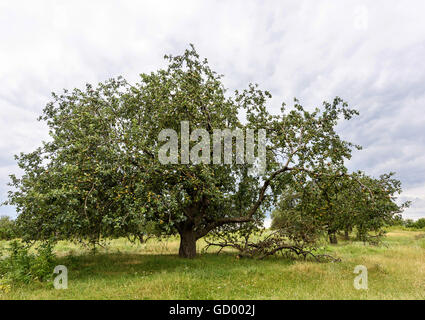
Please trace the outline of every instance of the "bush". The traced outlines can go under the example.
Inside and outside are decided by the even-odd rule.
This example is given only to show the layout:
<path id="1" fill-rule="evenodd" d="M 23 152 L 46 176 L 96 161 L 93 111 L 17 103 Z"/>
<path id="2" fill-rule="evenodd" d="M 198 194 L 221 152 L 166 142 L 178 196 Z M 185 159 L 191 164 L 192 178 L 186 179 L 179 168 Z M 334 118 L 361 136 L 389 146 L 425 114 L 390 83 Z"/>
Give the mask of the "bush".
<path id="1" fill-rule="evenodd" d="M 44 243 L 37 247 L 34 254 L 30 253 L 28 247 L 16 241 L 12 241 L 9 248 L 7 248 L 7 253 L 5 258 L 0 261 L 0 277 L 3 281 L 28 283 L 35 280 L 42 281 L 46 281 L 51 279 L 53 275 L 53 271 L 56 264 L 55 257 L 52 251 L 52 247 L 50 243 Z"/>
<path id="2" fill-rule="evenodd" d="M 411 219 L 406 220 L 405 226 L 408 228 L 418 229 L 422 229 L 425 228 L 425 218 L 421 218 L 416 221 L 410 220 Z"/>
<path id="3" fill-rule="evenodd" d="M 15 238 L 16 238 L 17 234 L 16 229 L 16 225 L 14 220 L 7 216 L 1 216 L 0 219 L 0 240 L 11 240 Z"/>

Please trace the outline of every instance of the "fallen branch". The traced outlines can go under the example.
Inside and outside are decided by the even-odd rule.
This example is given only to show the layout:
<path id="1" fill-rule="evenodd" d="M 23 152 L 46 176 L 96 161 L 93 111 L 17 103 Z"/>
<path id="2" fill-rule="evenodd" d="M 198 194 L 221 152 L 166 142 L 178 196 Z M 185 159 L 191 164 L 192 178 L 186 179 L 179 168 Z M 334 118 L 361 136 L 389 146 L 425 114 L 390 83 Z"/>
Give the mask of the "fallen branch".
<path id="1" fill-rule="evenodd" d="M 233 240 L 224 239 L 219 242 L 212 242 L 206 239 L 207 245 L 204 249 L 205 252 L 212 247 L 219 247 L 217 254 L 220 254 L 224 248 L 231 248 L 239 251 L 238 257 L 244 257 L 254 258 L 260 260 L 278 253 L 290 252 L 298 257 L 303 257 L 304 261 L 309 255 L 315 260 L 319 262 L 329 261 L 334 262 L 338 262 L 341 260 L 326 254 L 316 254 L 317 248 L 312 245 L 308 245 L 303 243 L 289 243 L 287 239 L 278 230 L 269 235 L 265 239 L 255 242 L 249 242 L 249 237 L 246 237 L 244 242 Z"/>

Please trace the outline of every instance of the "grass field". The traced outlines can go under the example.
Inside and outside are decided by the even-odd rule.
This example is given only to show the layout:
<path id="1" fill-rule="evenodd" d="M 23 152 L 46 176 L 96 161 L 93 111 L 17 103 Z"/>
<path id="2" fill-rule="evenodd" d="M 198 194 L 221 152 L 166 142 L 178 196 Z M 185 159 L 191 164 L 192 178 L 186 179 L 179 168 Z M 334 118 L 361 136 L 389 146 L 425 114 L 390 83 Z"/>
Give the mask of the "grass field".
<path id="1" fill-rule="evenodd" d="M 149 242 L 145 244 L 133 245 L 124 239 L 113 240 L 107 248 L 94 255 L 69 242 L 61 242 L 54 248 L 61 264 L 67 266 L 69 274 L 68 290 L 56 290 L 51 283 L 32 283 L 28 285 L 14 285 L 9 292 L 0 292 L 0 299 L 425 299 L 425 232 L 392 229 L 388 234 L 382 246 L 370 246 L 357 242 L 344 242 L 327 248 L 331 253 L 341 258 L 343 262 L 331 263 L 319 263 L 311 261 L 294 261 L 279 257 L 274 257 L 263 260 L 237 259 L 234 253 L 228 252 L 218 255 L 214 253 L 200 254 L 197 258 L 190 260 L 181 259 L 176 256 L 178 249 L 178 239 L 171 239 L 166 242 Z M 353 272 L 355 265 L 365 265 L 368 269 L 368 290 L 356 290 L 353 285 L 353 281 L 356 276 Z M 200 241 L 199 250 L 204 245 Z M 4 241 L 1 246 L 7 245 Z"/>

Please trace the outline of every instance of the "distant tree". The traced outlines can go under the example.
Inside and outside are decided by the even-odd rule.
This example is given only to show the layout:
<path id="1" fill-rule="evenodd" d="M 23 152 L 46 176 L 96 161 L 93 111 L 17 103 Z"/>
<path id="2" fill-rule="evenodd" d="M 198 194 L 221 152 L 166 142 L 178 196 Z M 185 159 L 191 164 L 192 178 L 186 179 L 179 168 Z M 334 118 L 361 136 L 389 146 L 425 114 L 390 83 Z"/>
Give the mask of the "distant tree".
<path id="1" fill-rule="evenodd" d="M 421 218 L 415 221 L 414 221 L 411 219 L 407 219 L 404 224 L 408 228 L 422 229 L 425 228 L 425 218 Z"/>
<path id="2" fill-rule="evenodd" d="M 354 220 L 358 239 L 364 241 L 369 241 L 370 237 L 370 232 L 374 232 L 377 237 L 383 234 L 382 227 L 392 225 L 394 221 L 406 208 L 410 206 L 410 200 L 399 204 L 398 197 L 402 193 L 401 183 L 398 179 L 394 178 L 395 174 L 392 172 L 388 174 L 383 174 L 377 179 L 367 176 L 362 173 L 358 173 L 358 178 L 365 187 L 361 195 L 358 191 L 358 198 L 363 200 L 356 203 L 355 208 L 356 210 Z"/>
<path id="3" fill-rule="evenodd" d="M 11 240 L 17 237 L 17 232 L 16 228 L 15 221 L 13 220 L 8 216 L 1 216 L 0 219 L 0 240 Z"/>
<path id="4" fill-rule="evenodd" d="M 103 237 L 126 235 L 141 237 L 151 232 L 164 235 L 179 234 L 181 239 L 179 255 L 190 258 L 196 256 L 196 241 L 211 232 L 260 225 L 268 210 L 294 176 L 311 177 L 325 173 L 328 163 L 339 172 L 346 172 L 343 161 L 350 156 L 354 145 L 341 139 L 334 129 L 340 118 L 350 119 L 357 111 L 349 109 L 347 104 L 337 96 L 332 103 L 325 102 L 322 109 L 306 111 L 296 99 L 292 109 L 288 110 L 283 106 L 279 115 L 271 115 L 265 108 L 271 96 L 269 92 L 259 90 L 257 85 L 251 85 L 244 91 L 229 95 L 221 82 L 221 76 L 210 69 L 206 60 L 201 60 L 193 47 L 178 56 L 166 56 L 168 67 L 151 74 L 142 74 L 139 84 L 131 85 L 121 78 L 110 80 L 95 87 L 88 85 L 84 91 L 78 89 L 58 95 L 53 94 L 53 101 L 46 106 L 42 120 L 46 121 L 50 129 L 51 140 L 35 151 L 17 157 L 18 163 L 24 174 L 19 178 L 13 175 L 11 185 L 17 190 L 10 193 L 8 204 L 15 205 L 19 214 L 18 223 L 25 232 L 25 239 L 67 238 L 96 243 Z M 174 129 L 181 140 L 181 121 L 189 121 L 191 129 L 202 128 L 212 135 L 214 129 L 267 129 L 267 161 L 264 171 L 250 172 L 257 164 L 239 164 L 234 157 L 229 165 L 212 165 L 208 163 L 182 164 L 180 153 L 177 164 L 162 164 L 157 157 L 162 145 L 157 137 L 163 129 Z M 238 117 L 240 111 L 246 115 L 246 123 L 241 123 Z M 198 141 L 191 141 L 191 149 Z M 211 150 L 199 150 L 203 154 Z"/>
<path id="5" fill-rule="evenodd" d="M 368 241 L 378 238 L 383 234 L 383 227 L 392 223 L 394 218 L 410 203 L 396 204 L 397 196 L 401 191 L 401 182 L 393 178 L 393 173 L 381 175 L 379 179 L 372 178 L 360 172 L 347 175 L 320 175 L 311 180 L 293 183 L 289 192 L 285 192 L 272 216 L 272 228 L 277 229 L 283 224 L 290 222 L 295 217 L 294 212 L 305 217 L 313 218 L 318 228 L 320 226 L 326 230 L 331 243 L 337 243 L 336 233 L 345 232 L 346 236 L 352 229 L 357 229 L 357 236 L 359 240 Z"/>

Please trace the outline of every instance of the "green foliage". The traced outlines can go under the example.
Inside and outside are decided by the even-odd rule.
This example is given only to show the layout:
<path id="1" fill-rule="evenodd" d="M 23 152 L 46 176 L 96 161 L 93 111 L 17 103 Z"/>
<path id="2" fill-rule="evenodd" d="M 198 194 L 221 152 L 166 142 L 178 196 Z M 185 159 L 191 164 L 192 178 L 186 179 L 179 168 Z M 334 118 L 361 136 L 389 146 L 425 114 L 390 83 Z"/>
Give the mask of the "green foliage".
<path id="1" fill-rule="evenodd" d="M 231 202 L 236 202 L 235 187 L 236 175 L 230 167 L 190 166 L 163 166 L 157 159 L 159 133 L 164 127 L 179 130 L 181 120 L 189 120 L 193 127 L 235 128 L 239 123 L 237 117 L 237 106 L 223 95 L 225 91 L 219 80 L 220 76 L 211 71 L 206 62 L 201 60 L 192 48 L 180 57 L 165 57 L 170 63 L 167 69 L 154 73 L 141 75 L 140 83 L 131 86 L 121 78 L 111 80 L 94 87 L 88 84 L 85 90 L 64 91 L 61 95 L 53 94 L 54 101 L 47 105 L 41 118 L 49 125 L 52 142 L 44 143 L 42 147 L 31 153 L 17 156 L 18 164 L 25 173 L 21 178 L 12 175 L 11 185 L 18 191 L 10 193 L 9 204 L 16 206 L 19 213 L 18 224 L 25 240 L 66 239 L 96 243 L 103 237 L 114 237 L 126 234 L 140 239 L 153 230 L 157 234 L 173 234 L 193 224 L 191 213 L 202 203 L 209 204 L 202 213 L 197 212 L 197 228 L 202 229 L 208 221 L 214 221 L 226 214 L 235 214 L 238 207 L 233 209 Z M 230 194 L 228 204 L 224 199 Z M 209 108 L 208 113 L 202 108 Z"/>
<path id="2" fill-rule="evenodd" d="M 0 219 L 0 240 L 9 240 L 13 239 L 17 237 L 17 232 L 15 222 L 14 220 L 7 216 L 1 216 Z"/>
<path id="3" fill-rule="evenodd" d="M 395 214 L 393 218 L 390 224 L 390 225 L 395 226 L 403 226 L 405 225 L 405 221 L 402 216 L 401 214 Z"/>
<path id="4" fill-rule="evenodd" d="M 396 204 L 397 196 L 401 191 L 401 182 L 393 178 L 393 173 L 381 175 L 379 179 L 372 178 L 361 172 L 351 174 L 317 175 L 313 179 L 301 181 L 294 180 L 292 186 L 288 188 L 281 198 L 278 206 L 272 214 L 272 229 L 278 229 L 287 224 L 294 224 L 301 214 L 301 219 L 306 224 L 310 221 L 311 233 L 321 228 L 326 229 L 331 241 L 335 241 L 337 232 L 343 231 L 348 233 L 355 229 L 359 240 L 375 242 L 383 235 L 383 227 L 392 224 L 402 210 L 410 204 L 407 202 L 400 205 Z M 305 225 L 302 229 L 309 230 Z"/>
<path id="5" fill-rule="evenodd" d="M 408 228 L 417 229 L 421 229 L 425 228 L 425 218 L 421 218 L 416 221 L 411 220 L 409 219 L 405 221 L 404 225 Z"/>
<path id="6" fill-rule="evenodd" d="M 6 251 L 6 257 L 0 260 L 0 277 L 4 280 L 12 282 L 21 282 L 28 283 L 35 280 L 42 281 L 46 281 L 51 279 L 55 265 L 56 259 L 53 253 L 51 244 L 48 242 L 42 244 L 35 249 L 36 253 L 30 253 L 28 246 L 25 245 L 15 240 L 15 241 L 10 242 L 10 246 Z"/>

